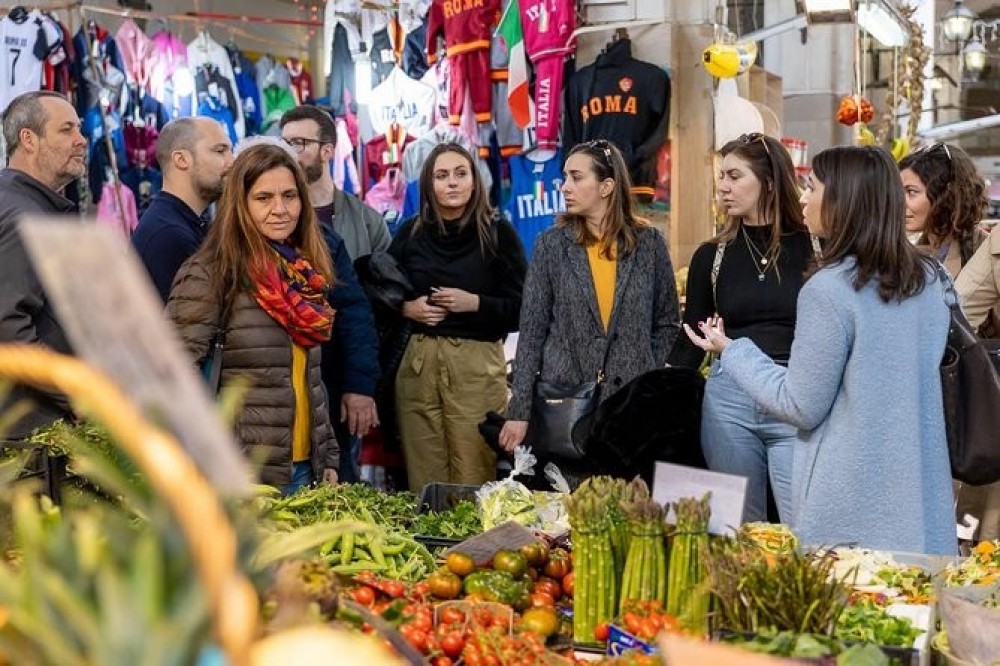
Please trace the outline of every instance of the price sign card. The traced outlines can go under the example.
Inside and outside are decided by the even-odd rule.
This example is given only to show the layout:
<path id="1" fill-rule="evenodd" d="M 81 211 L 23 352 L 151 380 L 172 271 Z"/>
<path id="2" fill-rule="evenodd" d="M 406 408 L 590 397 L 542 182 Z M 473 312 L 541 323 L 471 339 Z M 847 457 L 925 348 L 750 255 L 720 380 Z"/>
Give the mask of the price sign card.
<path id="1" fill-rule="evenodd" d="M 658 462 L 654 471 L 653 499 L 665 505 L 675 502 L 681 498 L 702 498 L 707 492 L 711 492 L 710 509 L 709 533 L 717 535 L 732 535 L 742 523 L 748 480 L 744 477 L 704 470 L 662 462 Z"/>
<path id="2" fill-rule="evenodd" d="M 173 433 L 212 485 L 221 493 L 239 495 L 248 494 L 253 474 L 228 429 L 222 423 L 205 384 L 166 317 L 146 271 L 128 244 L 107 229 L 88 222 L 68 221 L 64 218 L 24 217 L 19 228 L 30 258 L 77 356 L 105 373 L 148 414 Z"/>

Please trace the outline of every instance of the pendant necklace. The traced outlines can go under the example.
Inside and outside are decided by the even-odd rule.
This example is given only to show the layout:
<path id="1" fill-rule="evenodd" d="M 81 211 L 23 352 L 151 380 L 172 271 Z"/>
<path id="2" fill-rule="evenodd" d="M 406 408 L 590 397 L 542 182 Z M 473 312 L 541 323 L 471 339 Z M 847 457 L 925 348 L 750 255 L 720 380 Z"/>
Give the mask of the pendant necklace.
<path id="1" fill-rule="evenodd" d="M 758 282 L 763 282 L 765 277 L 769 262 L 768 258 L 756 248 L 755 244 L 751 241 L 747 232 L 745 226 L 741 226 L 741 230 L 749 251 L 754 262 L 754 269 L 757 274 Z M 759 263 L 760 269 L 756 269 Z"/>

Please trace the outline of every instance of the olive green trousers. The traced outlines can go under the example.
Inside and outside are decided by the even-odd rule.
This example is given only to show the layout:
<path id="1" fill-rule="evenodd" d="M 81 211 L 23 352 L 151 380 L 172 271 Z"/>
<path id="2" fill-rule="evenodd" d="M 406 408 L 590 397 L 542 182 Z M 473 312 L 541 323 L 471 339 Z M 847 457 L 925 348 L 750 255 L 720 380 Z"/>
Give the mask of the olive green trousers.
<path id="1" fill-rule="evenodd" d="M 410 490 L 419 493 L 426 484 L 433 482 L 480 485 L 495 478 L 496 455 L 479 434 L 478 427 L 488 411 L 502 412 L 507 402 L 505 361 L 502 343 L 418 335 L 413 335 L 407 346 L 395 382 L 396 411 Z"/>

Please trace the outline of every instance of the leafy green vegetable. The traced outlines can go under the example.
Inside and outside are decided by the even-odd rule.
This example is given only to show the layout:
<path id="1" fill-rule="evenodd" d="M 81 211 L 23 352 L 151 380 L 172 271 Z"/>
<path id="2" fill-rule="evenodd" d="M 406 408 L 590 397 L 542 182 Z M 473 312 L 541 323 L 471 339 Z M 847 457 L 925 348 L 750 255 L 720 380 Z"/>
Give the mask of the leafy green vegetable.
<path id="1" fill-rule="evenodd" d="M 868 599 L 855 604 L 847 607 L 838 619 L 835 635 L 838 639 L 849 642 L 872 643 L 878 645 L 902 647 L 910 647 L 922 631 L 914 627 L 909 619 L 892 616 L 883 608 Z"/>
<path id="2" fill-rule="evenodd" d="M 530 490 L 521 483 L 509 479 L 495 483 L 491 486 L 487 485 L 479 493 L 479 502 L 483 527 L 487 530 L 512 520 L 526 526 L 534 525 L 539 521 L 534 499 Z"/>
<path id="3" fill-rule="evenodd" d="M 456 539 L 464 539 L 482 532 L 483 528 L 475 502 L 465 500 L 458 503 L 449 510 L 438 512 L 431 511 L 417 515 L 412 527 L 412 533 L 422 536 L 440 537 Z"/>
<path id="4" fill-rule="evenodd" d="M 875 645 L 868 644 L 864 645 L 853 645 L 837 657 L 837 666 L 888 666 L 890 662 L 889 658 Z"/>

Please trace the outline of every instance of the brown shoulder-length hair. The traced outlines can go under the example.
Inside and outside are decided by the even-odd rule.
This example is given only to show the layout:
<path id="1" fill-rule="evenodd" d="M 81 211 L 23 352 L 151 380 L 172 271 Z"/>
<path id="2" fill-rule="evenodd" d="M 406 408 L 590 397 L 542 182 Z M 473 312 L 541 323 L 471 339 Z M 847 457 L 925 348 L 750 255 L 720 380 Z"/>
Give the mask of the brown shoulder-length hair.
<path id="1" fill-rule="evenodd" d="M 963 265 L 973 254 L 975 228 L 984 216 L 988 203 L 985 183 L 968 154 L 957 146 L 939 143 L 934 143 L 903 158 L 899 164 L 899 170 L 912 170 L 924 186 L 931 206 L 921 240 L 925 242 L 929 234 L 946 243 L 949 238 L 961 245 Z"/>
<path id="2" fill-rule="evenodd" d="M 772 224 L 771 236 L 765 257 L 775 266 L 781 251 L 781 235 L 790 233 L 807 231 L 804 221 L 799 191 L 797 186 L 794 165 L 788 152 L 780 142 L 769 136 L 756 132 L 743 135 L 725 144 L 719 152 L 722 158 L 732 155 L 741 159 L 746 163 L 760 184 L 760 195 L 757 202 L 758 220 Z M 741 217 L 727 216 L 722 230 L 713 240 L 718 243 L 732 241 L 739 232 L 744 221 Z"/>
<path id="3" fill-rule="evenodd" d="M 851 256 L 856 258 L 855 289 L 859 290 L 872 280 L 878 282 L 878 294 L 883 302 L 900 301 L 920 293 L 927 282 L 926 267 L 931 259 L 924 256 L 908 241 L 905 230 L 905 197 L 897 166 L 891 156 L 883 148 L 867 146 L 841 146 L 822 151 L 813 160 L 814 176 L 824 187 L 820 211 L 820 220 L 827 238 L 820 262 L 825 265 L 839 262 Z"/>
<path id="4" fill-rule="evenodd" d="M 495 252 L 494 234 L 489 230 L 493 221 L 494 213 L 489 203 L 485 186 L 475 160 L 468 150 L 456 142 L 443 142 L 433 148 L 423 164 L 419 184 L 421 206 L 419 215 L 413 226 L 413 233 L 417 233 L 428 225 L 435 224 L 440 232 L 444 233 L 444 223 L 434 191 L 434 181 L 437 158 L 446 153 L 456 153 L 466 160 L 473 182 L 473 190 L 468 204 L 459 222 L 459 227 L 463 228 L 470 223 L 475 225 L 483 253 L 488 249 Z"/>
<path id="5" fill-rule="evenodd" d="M 298 163 L 284 148 L 275 145 L 264 144 L 252 146 L 241 152 L 236 158 L 226 176 L 216 215 L 199 253 L 205 263 L 211 267 L 212 285 L 219 303 L 229 308 L 240 291 L 251 290 L 254 278 L 275 254 L 251 218 L 248 205 L 249 195 L 257 180 L 264 174 L 275 169 L 287 168 L 293 175 L 302 206 L 297 226 L 286 242 L 295 247 L 332 286 L 334 275 L 329 251 L 321 233 L 316 215 L 310 203 L 307 185 Z"/>
<path id="6" fill-rule="evenodd" d="M 631 179 L 627 166 L 619 149 L 608 141 L 601 139 L 576 145 L 567 155 L 566 160 L 577 154 L 589 156 L 592 170 L 599 183 L 609 178 L 615 182 L 610 196 L 602 225 L 605 232 L 603 239 L 596 238 L 589 230 L 584 217 L 567 213 L 560 214 L 557 219 L 557 225 L 570 228 L 575 242 L 581 245 L 588 245 L 601 241 L 600 256 L 609 259 L 633 253 L 637 246 L 637 229 L 650 226 L 649 221 L 635 214 L 636 203 L 631 191 Z"/>

